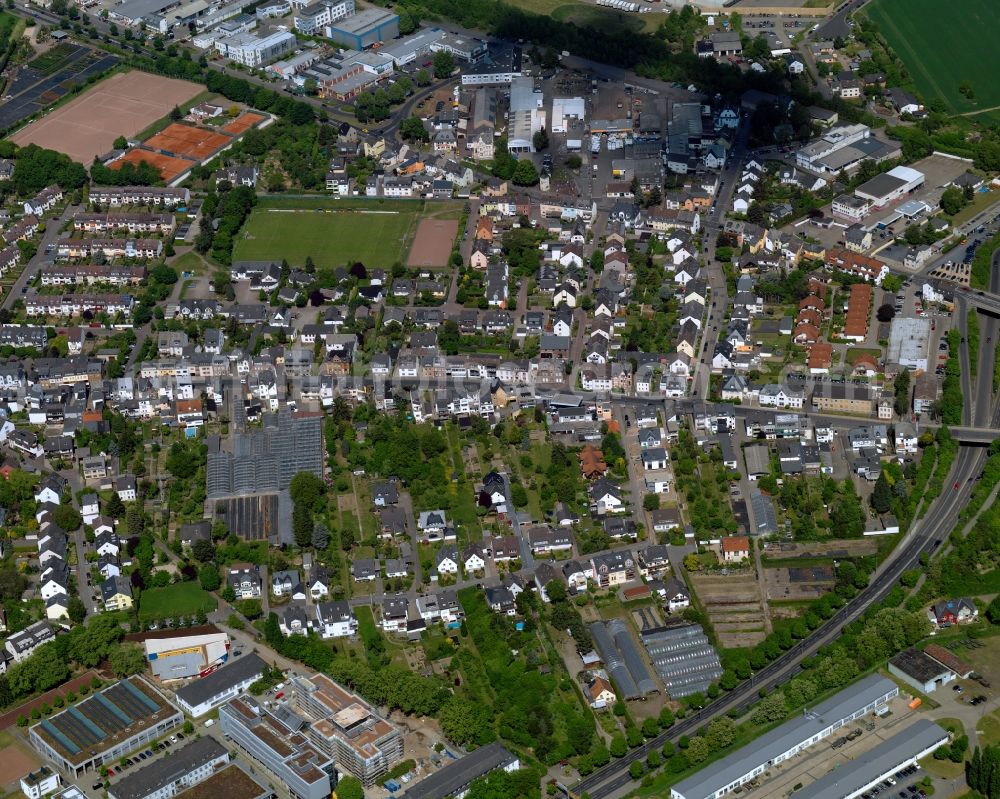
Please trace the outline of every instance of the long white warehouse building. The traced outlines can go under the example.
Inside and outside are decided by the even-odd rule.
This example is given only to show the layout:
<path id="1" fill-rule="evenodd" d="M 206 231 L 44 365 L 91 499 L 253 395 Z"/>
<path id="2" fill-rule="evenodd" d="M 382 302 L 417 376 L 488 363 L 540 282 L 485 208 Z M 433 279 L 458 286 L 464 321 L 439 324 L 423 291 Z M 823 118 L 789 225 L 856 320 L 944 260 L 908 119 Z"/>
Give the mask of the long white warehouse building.
<path id="1" fill-rule="evenodd" d="M 830 772 L 815 782 L 795 794 L 796 799 L 855 799 L 902 769 L 913 764 L 949 741 L 949 733 L 929 719 L 924 718 L 919 720 L 903 731 L 877 745 L 867 752 L 852 760 L 835 764 Z"/>
<path id="2" fill-rule="evenodd" d="M 723 759 L 677 784 L 671 790 L 671 799 L 718 799 L 804 749 L 829 736 L 852 721 L 874 711 L 899 694 L 899 687 L 887 678 L 877 675 L 870 675 L 802 714 L 769 732 Z"/>

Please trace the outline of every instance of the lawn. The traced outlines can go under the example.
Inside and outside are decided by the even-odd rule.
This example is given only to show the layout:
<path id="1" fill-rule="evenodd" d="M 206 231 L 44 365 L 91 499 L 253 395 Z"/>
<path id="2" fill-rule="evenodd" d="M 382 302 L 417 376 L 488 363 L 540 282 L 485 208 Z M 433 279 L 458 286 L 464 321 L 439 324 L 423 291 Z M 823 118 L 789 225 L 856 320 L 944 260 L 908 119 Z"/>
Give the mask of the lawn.
<path id="1" fill-rule="evenodd" d="M 876 24 L 895 53 L 904 63 L 917 89 L 925 102 L 941 97 L 955 113 L 984 111 L 1000 105 L 1000 83 L 993 79 L 1000 71 L 1000 51 L 995 46 L 996 4 L 994 0 L 967 0 L 961 4 L 960 11 L 932 0 L 874 0 L 863 12 Z M 959 93 L 959 86 L 969 80 L 975 93 L 971 100 Z"/>
<path id="2" fill-rule="evenodd" d="M 396 262 L 405 261 L 422 208 L 422 203 L 380 203 L 376 202 L 333 204 L 318 198 L 303 208 L 300 202 L 277 206 L 270 203 L 256 208 L 235 243 L 233 260 L 286 259 L 293 266 L 303 266 L 307 257 L 312 257 L 318 265 L 336 267 L 359 261 L 370 267 L 390 268 Z"/>
<path id="3" fill-rule="evenodd" d="M 139 617 L 142 622 L 164 618 L 196 615 L 199 611 L 210 612 L 216 609 L 217 603 L 214 597 L 203 589 L 195 582 L 185 582 L 164 587 L 147 589 L 141 593 Z"/>
<path id="4" fill-rule="evenodd" d="M 994 711 L 994 712 L 981 718 L 977 724 L 977 737 L 981 746 L 992 746 L 1000 743 L 1000 711 Z"/>

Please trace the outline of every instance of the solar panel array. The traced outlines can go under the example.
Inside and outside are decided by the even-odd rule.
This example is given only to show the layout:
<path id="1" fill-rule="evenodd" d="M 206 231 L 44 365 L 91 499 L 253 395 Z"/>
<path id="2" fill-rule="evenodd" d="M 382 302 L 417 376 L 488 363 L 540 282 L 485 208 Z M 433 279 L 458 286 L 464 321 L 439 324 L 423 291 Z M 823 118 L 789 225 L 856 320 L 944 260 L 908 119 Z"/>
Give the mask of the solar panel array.
<path id="1" fill-rule="evenodd" d="M 130 681 L 124 680 L 41 723 L 40 727 L 61 747 L 72 756 L 93 747 L 108 738 L 119 733 L 137 722 L 147 718 L 160 709 L 159 705 L 145 694 Z"/>

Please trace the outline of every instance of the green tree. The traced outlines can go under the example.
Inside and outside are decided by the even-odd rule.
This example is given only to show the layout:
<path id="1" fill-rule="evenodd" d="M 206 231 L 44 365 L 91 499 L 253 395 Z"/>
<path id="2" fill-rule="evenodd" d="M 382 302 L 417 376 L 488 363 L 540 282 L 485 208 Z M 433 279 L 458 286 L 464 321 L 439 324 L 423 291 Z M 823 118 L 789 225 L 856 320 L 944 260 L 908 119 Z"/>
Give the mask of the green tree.
<path id="1" fill-rule="evenodd" d="M 338 799 L 364 799 L 364 791 L 361 781 L 352 776 L 344 776 L 339 781 L 336 788 L 336 794 Z"/>
<path id="2" fill-rule="evenodd" d="M 537 170 L 532 162 L 528 159 L 522 159 L 517 161 L 511 179 L 515 185 L 524 186 L 532 186 L 537 184 L 539 180 L 539 176 Z"/>
<path id="3" fill-rule="evenodd" d="M 262 608 L 260 599 L 252 598 L 248 598 L 239 601 L 237 608 L 245 617 L 251 620 L 259 618 L 262 614 Z"/>
<path id="4" fill-rule="evenodd" d="M 403 120 L 400 126 L 400 134 L 404 140 L 429 142 L 429 133 L 424 125 L 423 121 L 417 115 L 413 115 L 408 118 Z"/>
<path id="5" fill-rule="evenodd" d="M 616 758 L 620 758 L 624 756 L 628 750 L 626 739 L 621 733 L 616 733 L 611 740 L 609 750 L 611 755 Z"/>
<path id="6" fill-rule="evenodd" d="M 434 54 L 432 61 L 434 76 L 440 79 L 448 78 L 455 70 L 455 61 L 453 56 L 449 51 L 441 50 Z"/>
<path id="7" fill-rule="evenodd" d="M 329 546 L 330 536 L 330 532 L 326 525 L 321 522 L 317 522 L 313 529 L 311 544 L 314 549 L 318 551 L 324 550 Z"/>
<path id="8" fill-rule="evenodd" d="M 686 752 L 689 761 L 693 764 L 698 764 L 706 760 L 711 753 L 710 745 L 706 738 L 699 736 L 695 736 L 690 742 Z"/>
<path id="9" fill-rule="evenodd" d="M 751 717 L 751 721 L 755 724 L 762 725 L 769 724 L 784 719 L 787 714 L 787 710 L 784 697 L 780 692 L 774 692 L 763 699 L 755 705 Z"/>
<path id="10" fill-rule="evenodd" d="M 67 612 L 69 620 L 78 625 L 84 621 L 86 614 L 86 608 L 82 600 L 77 596 L 71 596 L 67 603 Z"/>
<path id="11" fill-rule="evenodd" d="M 892 491 L 885 471 L 883 468 L 875 484 L 871 498 L 871 505 L 874 511 L 879 514 L 887 513 L 890 510 L 892 501 Z"/>
<path id="12" fill-rule="evenodd" d="M 214 559 L 216 552 L 215 547 L 212 541 L 207 539 L 198 539 L 192 546 L 192 553 L 196 560 L 202 563 L 206 563 Z"/>
<path id="13" fill-rule="evenodd" d="M 113 648 L 108 657 L 109 662 L 116 676 L 124 677 L 139 673 L 145 668 L 146 662 L 144 651 L 138 644 L 123 643 Z"/>
<path id="14" fill-rule="evenodd" d="M 643 509 L 647 511 L 653 511 L 658 509 L 660 505 L 659 495 L 653 493 L 645 495 L 643 499 Z"/>
<path id="15" fill-rule="evenodd" d="M 963 209 L 966 203 L 966 199 L 964 194 L 961 189 L 955 186 L 950 186 L 943 191 L 939 201 L 939 205 L 946 214 L 953 216 Z"/>
<path id="16" fill-rule="evenodd" d="M 453 695 L 441 708 L 439 718 L 442 731 L 449 740 L 456 744 L 463 746 L 471 744 L 482 745 L 490 742 L 496 737 L 491 725 L 489 708 L 480 703 Z"/>
<path id="17" fill-rule="evenodd" d="M 293 509 L 293 533 L 294 539 L 297 545 L 302 548 L 306 548 L 311 544 L 314 525 L 311 511 L 308 505 L 302 502 L 295 502 Z"/>
<path id="18" fill-rule="evenodd" d="M 431 74 L 425 69 L 419 69 L 414 77 L 416 84 L 421 87 L 427 87 L 431 82 Z"/>
<path id="19" fill-rule="evenodd" d="M 735 722 L 727 716 L 722 716 L 712 721 L 708 726 L 706 737 L 709 745 L 714 752 L 725 748 L 732 744 L 735 736 Z"/>
<path id="20" fill-rule="evenodd" d="M 894 381 L 894 411 L 901 416 L 908 414 L 911 406 L 910 399 L 910 373 L 908 369 L 902 369 Z"/>
<path id="21" fill-rule="evenodd" d="M 202 588 L 207 591 L 213 591 L 217 590 L 221 584 L 221 577 L 218 568 L 213 564 L 205 564 L 198 572 L 198 576 L 199 582 Z"/>

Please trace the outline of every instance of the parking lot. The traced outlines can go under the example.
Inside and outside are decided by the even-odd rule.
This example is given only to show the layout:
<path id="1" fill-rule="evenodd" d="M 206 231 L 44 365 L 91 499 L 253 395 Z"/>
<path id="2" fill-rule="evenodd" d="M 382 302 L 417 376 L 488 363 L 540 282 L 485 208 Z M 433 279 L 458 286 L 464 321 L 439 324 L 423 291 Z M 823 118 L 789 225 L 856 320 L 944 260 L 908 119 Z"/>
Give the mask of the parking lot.
<path id="1" fill-rule="evenodd" d="M 907 700 L 901 697 L 889 703 L 890 714 L 883 718 L 869 715 L 846 727 L 843 736 L 825 739 L 790 759 L 773 767 L 763 775 L 756 786 L 744 791 L 744 796 L 756 799 L 771 799 L 792 795 L 799 784 L 807 785 L 819 779 L 836 768 L 848 767 L 851 762 L 886 739 L 903 732 L 921 716 L 907 706 Z M 895 785 L 881 785 L 862 795 L 863 799 L 894 797 L 911 799 L 923 795 L 917 787 L 911 792 L 908 786 L 915 785 L 926 775 L 922 769 L 914 767 L 909 774 L 893 777 Z"/>
<path id="2" fill-rule="evenodd" d="M 160 742 L 134 753 L 118 764 L 108 767 L 106 780 L 97 780 L 91 785 L 91 789 L 99 794 L 103 793 L 105 782 L 115 782 L 130 774 L 136 769 L 145 765 L 147 761 L 151 761 L 168 751 L 176 745 L 182 745 L 186 735 L 179 731 L 163 738 Z"/>

